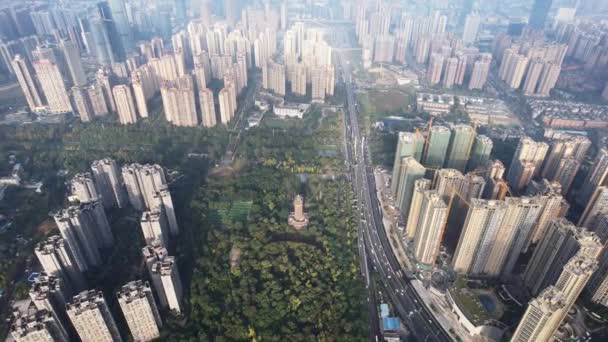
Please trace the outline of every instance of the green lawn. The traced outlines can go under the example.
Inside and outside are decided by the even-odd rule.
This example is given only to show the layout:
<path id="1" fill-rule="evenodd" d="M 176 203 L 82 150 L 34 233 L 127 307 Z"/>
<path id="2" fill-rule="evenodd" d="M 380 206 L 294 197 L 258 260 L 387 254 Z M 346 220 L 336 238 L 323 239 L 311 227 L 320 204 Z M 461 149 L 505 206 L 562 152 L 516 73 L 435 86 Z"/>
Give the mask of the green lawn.
<path id="1" fill-rule="evenodd" d="M 492 318 L 480 302 L 476 294 L 466 287 L 466 279 L 459 277 L 456 281 L 453 288 L 449 290 L 454 300 L 459 307 L 465 314 L 470 321 L 477 325 L 483 324 L 483 322 Z"/>
<path id="2" fill-rule="evenodd" d="M 358 94 L 357 100 L 359 107 L 359 117 L 365 133 L 369 134 L 373 123 L 383 118 L 391 116 L 406 116 L 413 111 L 415 102 L 414 92 L 397 89 L 389 89 L 387 90 L 373 90 L 363 93 Z"/>

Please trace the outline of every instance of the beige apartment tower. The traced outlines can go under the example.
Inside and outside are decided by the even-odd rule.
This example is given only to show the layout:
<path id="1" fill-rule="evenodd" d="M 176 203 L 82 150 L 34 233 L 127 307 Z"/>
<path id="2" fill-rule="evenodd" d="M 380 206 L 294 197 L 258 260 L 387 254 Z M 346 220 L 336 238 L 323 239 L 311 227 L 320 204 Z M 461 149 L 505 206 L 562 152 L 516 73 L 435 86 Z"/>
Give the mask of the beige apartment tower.
<path id="1" fill-rule="evenodd" d="M 10 326 L 10 336 L 17 342 L 68 342 L 69 337 L 65 333 L 54 316 L 47 310 L 29 310 L 26 312 L 19 312 L 13 315 L 13 320 Z"/>
<path id="2" fill-rule="evenodd" d="M 565 219 L 561 218 L 553 221 L 545 235 L 537 246 L 523 275 L 524 284 L 528 289 L 532 295 L 538 294 L 546 287 L 557 282 L 565 266 L 571 258 L 579 252 L 588 255 L 598 257 L 601 251 L 602 247 L 601 241 L 595 233 L 591 232 L 584 228 L 577 227 Z"/>
<path id="3" fill-rule="evenodd" d="M 444 63 L 446 58 L 442 55 L 437 53 L 433 53 L 430 58 L 429 65 L 427 71 L 427 79 L 429 84 L 433 85 L 437 84 L 441 81 L 441 77 Z"/>
<path id="4" fill-rule="evenodd" d="M 549 147 L 545 142 L 537 142 L 528 137 L 522 137 L 520 140 L 508 172 L 506 178 L 513 192 L 521 192 L 526 187 L 533 177 L 540 174 L 542 164 L 548 151 Z"/>
<path id="5" fill-rule="evenodd" d="M 36 59 L 33 63 L 34 68 L 43 93 L 46 99 L 49 111 L 52 113 L 60 113 L 71 112 L 72 108 L 64 80 L 54 55 L 52 49 L 47 47 L 39 47 L 35 52 Z"/>
<path id="6" fill-rule="evenodd" d="M 103 158 L 105 159 L 95 160 L 91 165 L 91 169 L 98 191 L 101 195 L 103 204 L 105 208 L 115 207 L 122 208 L 127 205 L 128 200 L 123 185 L 123 180 L 118 165 L 115 160 L 108 158 Z"/>
<path id="7" fill-rule="evenodd" d="M 92 291 L 85 291 L 75 296 L 72 301 L 66 307 L 67 314 L 74 328 L 83 342 L 121 342 L 122 340 L 114 320 L 101 291 L 90 290 Z"/>
<path id="8" fill-rule="evenodd" d="M 215 104 L 212 91 L 206 88 L 202 88 L 204 89 L 199 90 L 199 95 L 200 105 L 202 117 L 202 123 L 204 127 L 212 127 L 216 125 L 216 117 Z"/>
<path id="9" fill-rule="evenodd" d="M 166 120 L 176 126 L 193 127 L 197 126 L 199 123 L 196 107 L 196 103 L 194 93 L 194 84 L 190 75 L 185 75 L 174 80 L 174 81 L 165 81 L 161 87 L 161 94 Z"/>
<path id="10" fill-rule="evenodd" d="M 431 189 L 432 184 L 431 180 L 422 178 L 415 181 L 409 213 L 407 220 L 405 232 L 407 239 L 411 241 L 415 237 L 419 222 L 420 213 L 422 206 L 424 198 L 424 192 Z"/>
<path id="11" fill-rule="evenodd" d="M 124 316 L 134 341 L 139 341 L 143 342 L 152 340 L 159 337 L 159 329 L 162 325 L 162 321 L 153 296 L 151 288 L 147 282 L 138 281 L 130 282 L 123 286 L 117 294 L 117 298 L 122 312 Z"/>
<path id="12" fill-rule="evenodd" d="M 124 125 L 129 124 L 134 124 L 138 121 L 136 107 L 133 95 L 131 89 L 128 85 L 118 85 L 112 88 L 112 92 L 114 99 L 116 103 L 116 108 L 118 115 L 120 123 Z"/>
<path id="13" fill-rule="evenodd" d="M 40 89 L 39 89 L 35 79 L 26 59 L 17 53 L 11 63 L 17 79 L 31 111 L 35 110 L 43 105 Z"/>
<path id="14" fill-rule="evenodd" d="M 455 271 L 459 273 L 479 274 L 483 274 L 485 263 L 488 259 L 495 241 L 507 209 L 507 205 L 502 201 L 475 199 L 471 199 L 470 205 L 453 259 L 452 264 Z"/>
<path id="15" fill-rule="evenodd" d="M 234 115 L 234 111 L 232 105 L 231 94 L 228 88 L 224 88 L 219 91 L 218 98 L 220 110 L 220 122 L 225 125 L 226 125 L 230 122 Z"/>
<path id="16" fill-rule="evenodd" d="M 608 149 L 602 147 L 598 152 L 594 160 L 592 168 L 585 179 L 577 200 L 581 205 L 586 206 L 591 197 L 593 196 L 599 186 L 607 185 L 608 181 Z"/>
<path id="17" fill-rule="evenodd" d="M 608 186 L 598 186 L 587 203 L 587 204 L 578 224 L 593 230 L 597 227 L 601 220 L 604 216 L 608 215 Z"/>
<path id="18" fill-rule="evenodd" d="M 93 120 L 94 114 L 92 106 L 87 92 L 84 87 L 73 87 L 71 90 L 72 97 L 75 107 L 75 109 L 79 116 L 82 122 L 89 122 Z"/>
<path id="19" fill-rule="evenodd" d="M 418 225 L 413 242 L 414 250 L 414 254 L 417 260 L 421 263 L 429 265 L 434 265 L 438 255 L 440 246 L 447 221 L 448 209 L 447 205 L 440 195 L 435 190 L 426 190 L 422 192 L 422 197 L 419 213 L 410 213 L 410 216 L 417 214 L 417 219 Z"/>
<path id="20" fill-rule="evenodd" d="M 537 297 L 530 301 L 526 310 L 510 342 L 524 342 L 547 341 L 551 340 L 554 332 L 558 328 L 561 323 L 561 313 L 567 305 L 564 294 L 560 290 L 553 286 L 549 286 Z"/>
<path id="21" fill-rule="evenodd" d="M 508 197 L 504 200 L 507 207 L 504 217 L 494 241 L 492 243 L 491 250 L 488 258 L 484 265 L 482 273 L 486 276 L 490 277 L 507 276 L 511 274 L 520 255 L 523 251 L 539 215 L 541 208 L 541 204 L 537 198 L 531 197 Z"/>

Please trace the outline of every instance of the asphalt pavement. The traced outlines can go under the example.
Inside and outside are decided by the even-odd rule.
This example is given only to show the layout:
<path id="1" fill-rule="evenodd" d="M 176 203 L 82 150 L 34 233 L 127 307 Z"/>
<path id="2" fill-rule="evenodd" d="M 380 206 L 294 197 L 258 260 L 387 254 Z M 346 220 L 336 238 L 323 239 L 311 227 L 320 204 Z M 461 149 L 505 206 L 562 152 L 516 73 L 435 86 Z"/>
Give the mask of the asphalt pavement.
<path id="1" fill-rule="evenodd" d="M 368 298 L 372 331 L 372 340 L 376 339 L 381 340 L 378 329 L 377 308 L 375 296 L 376 292 L 370 279 L 369 259 L 374 272 L 379 275 L 381 285 L 394 311 L 408 329 L 411 341 L 451 341 L 449 335 L 445 332 L 425 306 L 402 271 L 398 262 L 391 248 L 383 226 L 381 213 L 375 192 L 376 188 L 369 156 L 369 150 L 365 137 L 361 136 L 359 129 L 352 82 L 350 64 L 340 52 L 340 62 L 342 73 L 342 80 L 345 86 L 347 95 L 347 104 L 345 114 L 345 146 L 346 162 L 351 172 L 351 179 L 357 200 L 357 204 L 361 214 L 358 234 L 359 238 L 359 250 L 361 266 L 368 290 Z"/>

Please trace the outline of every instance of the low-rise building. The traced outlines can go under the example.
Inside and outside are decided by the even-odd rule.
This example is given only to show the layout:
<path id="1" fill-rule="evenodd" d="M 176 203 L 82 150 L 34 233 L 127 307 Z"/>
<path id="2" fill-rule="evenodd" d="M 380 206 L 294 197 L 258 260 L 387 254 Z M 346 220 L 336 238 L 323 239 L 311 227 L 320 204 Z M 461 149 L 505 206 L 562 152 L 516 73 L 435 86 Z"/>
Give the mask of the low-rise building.
<path id="1" fill-rule="evenodd" d="M 273 107 L 273 113 L 277 116 L 281 118 L 297 118 L 302 119 L 304 115 L 308 110 L 311 106 L 308 104 L 275 104 Z"/>

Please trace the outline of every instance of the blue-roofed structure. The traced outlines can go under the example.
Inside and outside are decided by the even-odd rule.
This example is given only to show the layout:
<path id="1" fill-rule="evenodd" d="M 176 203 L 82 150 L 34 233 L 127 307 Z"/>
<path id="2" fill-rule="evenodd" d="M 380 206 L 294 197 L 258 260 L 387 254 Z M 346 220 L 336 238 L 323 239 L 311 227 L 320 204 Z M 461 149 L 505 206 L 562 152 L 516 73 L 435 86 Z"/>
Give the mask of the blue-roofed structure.
<path id="1" fill-rule="evenodd" d="M 382 320 L 382 325 L 383 331 L 394 331 L 398 330 L 400 326 L 399 319 L 396 317 L 384 317 Z"/>

